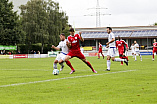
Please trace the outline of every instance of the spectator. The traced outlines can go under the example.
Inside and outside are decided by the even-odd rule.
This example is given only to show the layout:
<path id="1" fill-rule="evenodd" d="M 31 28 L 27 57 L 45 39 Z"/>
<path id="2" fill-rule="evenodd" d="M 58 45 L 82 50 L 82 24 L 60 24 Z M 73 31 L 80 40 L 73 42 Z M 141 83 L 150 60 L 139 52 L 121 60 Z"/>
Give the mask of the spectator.
<path id="1" fill-rule="evenodd" d="M 1 49 L 1 55 L 3 55 L 3 51 Z"/>
<path id="2" fill-rule="evenodd" d="M 20 54 L 20 51 L 18 51 L 18 54 Z"/>
<path id="3" fill-rule="evenodd" d="M 36 54 L 36 51 L 34 51 L 34 54 Z"/>
<path id="4" fill-rule="evenodd" d="M 5 50 L 3 50 L 3 55 L 5 55 Z"/>
<path id="5" fill-rule="evenodd" d="M 38 51 L 38 54 L 40 54 L 40 51 Z"/>
<path id="6" fill-rule="evenodd" d="M 29 53 L 33 54 L 35 52 L 33 50 Z"/>
<path id="7" fill-rule="evenodd" d="M 11 54 L 13 54 L 13 51 L 11 51 Z"/>

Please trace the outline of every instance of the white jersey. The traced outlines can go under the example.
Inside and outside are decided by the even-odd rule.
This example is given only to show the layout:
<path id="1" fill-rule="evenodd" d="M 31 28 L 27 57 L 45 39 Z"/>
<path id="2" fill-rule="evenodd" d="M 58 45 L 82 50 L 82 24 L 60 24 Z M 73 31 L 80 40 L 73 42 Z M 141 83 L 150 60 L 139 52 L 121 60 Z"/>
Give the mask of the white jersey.
<path id="1" fill-rule="evenodd" d="M 133 53 L 135 50 L 135 48 L 132 44 L 131 49 Z"/>
<path id="2" fill-rule="evenodd" d="M 111 33 L 107 35 L 109 35 L 108 38 L 108 42 L 109 42 L 113 39 L 115 39 L 115 35 L 111 32 Z M 109 47 L 115 47 L 115 41 L 111 43 L 110 42 Z"/>
<path id="3" fill-rule="evenodd" d="M 138 51 L 139 51 L 139 44 L 137 42 L 134 46 L 135 48 L 135 52 Z M 138 47 L 138 48 L 137 49 L 137 47 Z"/>
<path id="4" fill-rule="evenodd" d="M 63 54 L 68 54 L 69 52 L 69 50 L 66 44 L 67 39 L 63 40 L 65 41 L 61 41 L 57 47 L 61 49 Z"/>

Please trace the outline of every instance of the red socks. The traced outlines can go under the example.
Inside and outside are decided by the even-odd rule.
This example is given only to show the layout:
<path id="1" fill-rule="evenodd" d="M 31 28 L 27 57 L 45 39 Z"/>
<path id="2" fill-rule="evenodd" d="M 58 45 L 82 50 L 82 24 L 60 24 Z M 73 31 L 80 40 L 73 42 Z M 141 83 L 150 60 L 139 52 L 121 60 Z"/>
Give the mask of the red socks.
<path id="1" fill-rule="evenodd" d="M 91 62 L 86 61 L 88 62 L 84 62 L 92 69 L 93 72 L 94 70 L 91 64 L 89 63 Z"/>
<path id="2" fill-rule="evenodd" d="M 66 63 L 73 71 L 74 69 L 71 64 L 70 61 L 66 61 Z"/>

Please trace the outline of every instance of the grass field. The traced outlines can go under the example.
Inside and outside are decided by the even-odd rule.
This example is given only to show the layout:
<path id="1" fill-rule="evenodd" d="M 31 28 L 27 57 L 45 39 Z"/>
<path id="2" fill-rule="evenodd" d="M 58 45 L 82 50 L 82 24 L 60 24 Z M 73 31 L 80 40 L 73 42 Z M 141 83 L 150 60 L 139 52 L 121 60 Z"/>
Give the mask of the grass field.
<path id="1" fill-rule="evenodd" d="M 96 74 L 91 71 L 90 68 L 85 65 L 80 59 L 74 58 L 70 60 L 72 64 L 76 71 L 74 74 L 70 75 L 70 69 L 66 64 L 63 71 L 58 75 L 52 75 L 52 64 L 55 58 L 31 59 L 1 59 L 0 62 L 0 104 L 108 104 L 106 103 L 115 104 L 157 104 L 157 58 L 155 55 L 155 61 L 152 61 L 152 56 L 143 56 L 143 61 L 141 62 L 139 57 L 137 57 L 138 61 L 135 62 L 133 58 L 129 57 L 130 61 L 129 62 L 129 66 L 124 65 L 122 66 L 116 62 L 112 62 L 111 67 L 111 71 L 109 72 L 105 71 L 106 67 L 106 59 L 97 59 L 97 57 L 87 57 L 87 60 L 92 64 L 94 68 L 98 73 Z M 60 67 L 58 64 L 58 70 Z"/>

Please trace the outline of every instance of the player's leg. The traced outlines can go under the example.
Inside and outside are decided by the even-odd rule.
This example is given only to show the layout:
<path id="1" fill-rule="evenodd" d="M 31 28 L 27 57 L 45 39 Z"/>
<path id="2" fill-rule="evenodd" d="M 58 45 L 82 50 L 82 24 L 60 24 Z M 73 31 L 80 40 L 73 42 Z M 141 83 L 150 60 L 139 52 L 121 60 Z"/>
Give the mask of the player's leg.
<path id="1" fill-rule="evenodd" d="M 98 59 L 100 59 L 100 53 L 98 51 Z"/>
<path id="2" fill-rule="evenodd" d="M 86 64 L 88 65 L 86 66 L 89 66 L 95 74 L 96 73 L 97 73 L 92 66 L 89 61 L 87 61 L 84 55 L 80 52 L 78 52 L 76 57 L 80 59 Z"/>
<path id="3" fill-rule="evenodd" d="M 134 53 L 135 57 L 135 60 L 133 61 L 137 61 L 136 52 Z"/>
<path id="4" fill-rule="evenodd" d="M 134 52 L 132 52 L 133 58 L 135 57 Z"/>
<path id="5" fill-rule="evenodd" d="M 111 57 L 112 61 L 119 62 L 123 61 L 128 67 L 128 61 L 125 59 L 115 58 L 115 53 L 116 55 L 115 50 L 116 52 L 115 48 L 111 48 L 110 51 L 111 49 Z"/>
<path id="6" fill-rule="evenodd" d="M 101 54 L 103 57 L 104 60 L 104 56 L 101 50 Z"/>
<path id="7" fill-rule="evenodd" d="M 138 55 L 139 54 L 141 60 L 142 62 L 142 57 L 139 51 Z"/>
<path id="8" fill-rule="evenodd" d="M 65 59 L 64 59 L 67 65 L 72 69 L 70 73 L 71 74 L 75 72 L 75 70 L 72 66 L 69 60 L 70 59 L 75 55 L 71 52 L 69 52 L 65 57 Z"/>
<path id="9" fill-rule="evenodd" d="M 53 64 L 53 68 L 56 69 L 57 69 L 57 66 L 58 60 L 55 59 Z"/>
<path id="10" fill-rule="evenodd" d="M 108 54 L 107 57 L 107 67 L 106 71 L 110 71 L 110 67 L 111 63 L 110 60 L 111 58 Z"/>
<path id="11" fill-rule="evenodd" d="M 72 69 L 70 70 L 74 70 L 74 68 L 72 66 L 70 61 L 68 61 L 70 60 L 66 61 L 66 64 Z M 63 56 L 61 61 L 65 61 L 65 59 L 66 55 Z"/>
<path id="12" fill-rule="evenodd" d="M 120 59 L 124 59 L 123 58 L 122 56 L 124 55 L 120 54 L 119 55 Z M 123 65 L 123 61 L 121 61 L 121 65 Z"/>
<path id="13" fill-rule="evenodd" d="M 62 71 L 64 67 L 64 63 L 63 65 L 65 58 L 66 55 L 65 55 L 61 53 L 60 56 L 60 60 L 58 61 L 61 66 L 60 71 Z"/>
<path id="14" fill-rule="evenodd" d="M 153 54 L 152 55 L 153 59 L 152 59 L 154 62 L 154 51 L 153 49 Z"/>
<path id="15" fill-rule="evenodd" d="M 60 59 L 61 59 L 60 55 L 59 53 L 54 61 L 53 66 L 54 69 L 57 69 L 57 64 Z"/>

